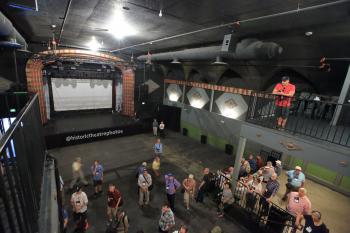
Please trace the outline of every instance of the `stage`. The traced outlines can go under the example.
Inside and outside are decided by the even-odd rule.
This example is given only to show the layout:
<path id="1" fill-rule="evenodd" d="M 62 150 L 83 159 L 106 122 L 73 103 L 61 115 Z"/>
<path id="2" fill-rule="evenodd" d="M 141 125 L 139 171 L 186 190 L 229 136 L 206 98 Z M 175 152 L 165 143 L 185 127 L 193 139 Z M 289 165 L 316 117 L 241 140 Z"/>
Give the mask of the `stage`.
<path id="1" fill-rule="evenodd" d="M 149 131 L 151 128 L 151 123 L 152 119 L 144 119 L 140 120 L 121 115 L 117 113 L 113 113 L 104 111 L 100 112 L 84 112 L 66 113 L 49 120 L 48 122 L 44 127 L 44 132 L 47 149 L 49 149 L 71 145 L 83 143 L 105 139 L 114 137 L 118 137 L 132 135 Z"/>

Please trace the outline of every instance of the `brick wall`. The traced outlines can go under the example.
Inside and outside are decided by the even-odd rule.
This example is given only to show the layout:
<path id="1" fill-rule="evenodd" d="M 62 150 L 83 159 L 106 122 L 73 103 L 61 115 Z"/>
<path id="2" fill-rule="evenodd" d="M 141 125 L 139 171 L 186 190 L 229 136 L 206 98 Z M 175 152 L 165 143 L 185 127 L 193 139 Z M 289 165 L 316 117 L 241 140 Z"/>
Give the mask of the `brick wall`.
<path id="1" fill-rule="evenodd" d="M 123 102 L 122 113 L 125 115 L 129 116 L 133 116 L 134 114 L 134 97 L 135 79 L 135 75 L 133 70 L 131 69 L 126 69 L 128 70 L 123 70 Z"/>
<path id="2" fill-rule="evenodd" d="M 40 111 L 42 123 L 47 123 L 46 106 L 44 93 L 43 86 L 43 81 L 42 72 L 43 64 L 41 60 L 35 59 L 31 59 L 27 62 L 26 67 L 27 87 L 29 92 L 36 93 L 38 94 L 39 99 Z"/>
<path id="3" fill-rule="evenodd" d="M 91 51 L 74 49 L 64 49 L 60 50 L 55 50 L 55 57 L 60 57 L 88 59 L 100 60 L 104 61 L 115 62 L 117 68 L 122 71 L 123 87 L 123 109 L 122 114 L 129 116 L 134 116 L 134 81 L 135 83 L 134 75 L 135 77 L 133 69 L 126 68 L 126 64 L 120 62 L 125 62 L 121 58 L 108 54 Z M 38 58 L 29 59 L 26 66 L 26 74 L 29 92 L 38 93 L 39 97 L 40 110 L 42 123 L 47 123 L 46 106 L 43 85 L 42 68 L 44 67 L 42 59 L 48 56 L 52 55 L 52 51 L 45 51 L 40 53 L 40 57 Z"/>

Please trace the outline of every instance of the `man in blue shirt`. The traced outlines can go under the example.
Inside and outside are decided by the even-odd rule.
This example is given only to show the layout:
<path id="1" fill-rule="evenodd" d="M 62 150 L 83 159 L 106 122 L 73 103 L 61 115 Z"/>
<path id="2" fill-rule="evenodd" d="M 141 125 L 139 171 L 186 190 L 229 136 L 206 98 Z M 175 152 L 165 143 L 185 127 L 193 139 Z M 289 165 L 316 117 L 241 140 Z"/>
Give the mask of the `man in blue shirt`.
<path id="1" fill-rule="evenodd" d="M 251 171 L 253 173 L 255 173 L 257 170 L 257 163 L 252 154 L 248 156 L 250 157 L 249 158 L 248 161 L 250 165 Z"/>
<path id="2" fill-rule="evenodd" d="M 286 185 L 286 191 L 282 199 L 284 201 L 288 200 L 287 199 L 287 195 L 292 191 L 294 192 L 298 192 L 299 188 L 304 186 L 305 179 L 305 175 L 304 175 L 300 166 L 296 166 L 294 170 L 287 171 L 286 173 L 288 178 L 288 182 Z"/>
<path id="3" fill-rule="evenodd" d="M 167 173 L 169 174 L 165 175 L 165 183 L 166 187 L 167 197 L 170 207 L 173 212 L 175 212 L 175 206 L 174 208 L 175 200 L 175 195 L 178 188 L 180 188 L 181 184 L 177 179 L 175 179 L 174 175 L 171 173 Z"/>
<path id="4" fill-rule="evenodd" d="M 100 164 L 98 160 L 95 160 L 94 165 L 91 166 L 91 170 L 93 178 L 93 182 L 95 190 L 95 192 L 94 196 L 96 197 L 99 196 L 97 195 L 102 193 L 102 189 L 103 175 L 103 168 L 101 164 Z"/>
<path id="5" fill-rule="evenodd" d="M 162 155 L 163 151 L 163 147 L 162 142 L 161 144 L 159 137 L 154 145 L 154 149 L 153 147 L 155 155 L 160 157 Z"/>

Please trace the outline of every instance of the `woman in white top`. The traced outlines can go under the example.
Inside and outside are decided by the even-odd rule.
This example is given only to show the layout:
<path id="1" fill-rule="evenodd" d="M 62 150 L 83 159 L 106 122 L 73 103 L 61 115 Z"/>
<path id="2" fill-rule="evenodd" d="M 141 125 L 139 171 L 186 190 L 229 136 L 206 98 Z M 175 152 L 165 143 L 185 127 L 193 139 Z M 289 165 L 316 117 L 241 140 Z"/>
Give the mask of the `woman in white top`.
<path id="1" fill-rule="evenodd" d="M 164 134 L 165 126 L 165 125 L 163 121 L 161 121 L 161 123 L 159 125 L 160 136 L 163 138 L 165 137 L 165 132 Z"/>
<path id="2" fill-rule="evenodd" d="M 70 201 L 73 208 L 73 213 L 74 221 L 76 221 L 82 218 L 86 219 L 87 206 L 89 202 L 85 192 L 83 192 L 80 186 L 77 186 L 76 188 L 76 192 L 72 194 Z"/>

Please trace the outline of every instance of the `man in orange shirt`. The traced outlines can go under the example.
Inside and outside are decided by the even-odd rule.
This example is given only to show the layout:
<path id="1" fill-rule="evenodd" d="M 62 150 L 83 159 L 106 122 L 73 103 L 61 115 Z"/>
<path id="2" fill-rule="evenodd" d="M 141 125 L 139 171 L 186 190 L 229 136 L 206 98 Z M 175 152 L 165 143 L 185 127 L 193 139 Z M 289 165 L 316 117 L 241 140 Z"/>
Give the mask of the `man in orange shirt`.
<path id="1" fill-rule="evenodd" d="M 281 83 L 278 83 L 275 87 L 272 93 L 276 95 L 276 101 L 275 103 L 276 107 L 276 111 L 277 123 L 278 129 L 284 130 L 287 120 L 289 113 L 289 109 L 291 105 L 292 99 L 295 93 L 295 85 L 291 84 L 289 81 L 289 77 L 287 76 L 283 76 L 282 79 Z"/>

